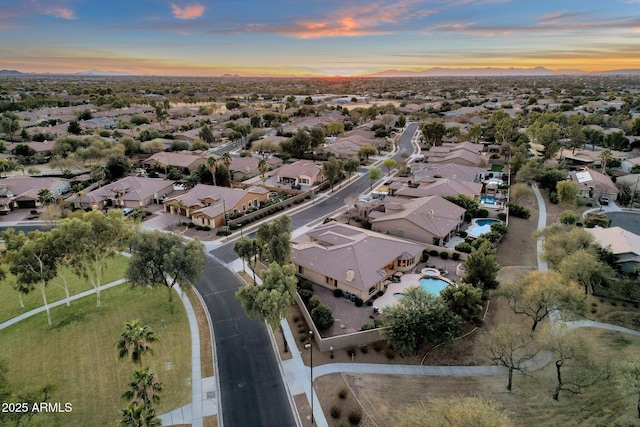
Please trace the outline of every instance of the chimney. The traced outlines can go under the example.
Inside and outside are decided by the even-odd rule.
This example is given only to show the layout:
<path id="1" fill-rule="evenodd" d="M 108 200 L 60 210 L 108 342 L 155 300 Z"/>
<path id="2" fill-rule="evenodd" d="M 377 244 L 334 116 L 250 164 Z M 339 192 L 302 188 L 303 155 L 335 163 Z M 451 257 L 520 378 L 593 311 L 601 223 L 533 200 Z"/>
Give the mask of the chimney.
<path id="1" fill-rule="evenodd" d="M 348 269 L 346 273 L 346 281 L 348 282 L 352 282 L 355 277 L 355 273 L 352 269 Z"/>

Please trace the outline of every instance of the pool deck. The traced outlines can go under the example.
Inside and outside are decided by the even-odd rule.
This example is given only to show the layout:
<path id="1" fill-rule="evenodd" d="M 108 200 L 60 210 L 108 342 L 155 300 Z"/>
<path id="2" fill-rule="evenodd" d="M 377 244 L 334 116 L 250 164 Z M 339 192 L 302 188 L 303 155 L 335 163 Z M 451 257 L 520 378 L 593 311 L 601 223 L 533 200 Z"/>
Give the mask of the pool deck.
<path id="1" fill-rule="evenodd" d="M 376 307 L 383 308 L 386 306 L 390 306 L 394 304 L 398 301 L 394 295 L 398 293 L 403 293 L 406 288 L 421 286 L 419 280 L 424 277 L 434 278 L 439 278 L 448 281 L 452 281 L 444 275 L 424 276 L 423 274 L 405 273 L 400 279 L 400 283 L 390 283 L 387 288 L 387 290 L 384 295 L 375 300 L 374 304 Z"/>

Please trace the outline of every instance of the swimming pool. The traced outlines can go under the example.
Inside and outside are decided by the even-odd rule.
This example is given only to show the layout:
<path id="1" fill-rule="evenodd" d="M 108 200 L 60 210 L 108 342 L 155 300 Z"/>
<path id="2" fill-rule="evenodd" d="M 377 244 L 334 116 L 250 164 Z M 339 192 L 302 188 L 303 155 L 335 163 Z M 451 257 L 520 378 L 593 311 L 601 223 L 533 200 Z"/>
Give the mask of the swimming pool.
<path id="1" fill-rule="evenodd" d="M 491 224 L 495 222 L 502 222 L 501 220 L 489 218 L 484 219 L 476 219 L 472 220 L 472 224 L 467 230 L 467 235 L 472 238 L 476 238 L 491 231 Z"/>
<path id="2" fill-rule="evenodd" d="M 497 200 L 495 196 L 489 195 L 484 195 L 482 196 L 481 197 L 481 203 L 485 205 L 495 205 L 497 204 Z"/>
<path id="3" fill-rule="evenodd" d="M 451 283 L 441 278 L 428 277 L 424 277 L 419 280 L 421 288 L 427 292 L 433 295 L 438 296 L 443 289 L 447 287 Z"/>

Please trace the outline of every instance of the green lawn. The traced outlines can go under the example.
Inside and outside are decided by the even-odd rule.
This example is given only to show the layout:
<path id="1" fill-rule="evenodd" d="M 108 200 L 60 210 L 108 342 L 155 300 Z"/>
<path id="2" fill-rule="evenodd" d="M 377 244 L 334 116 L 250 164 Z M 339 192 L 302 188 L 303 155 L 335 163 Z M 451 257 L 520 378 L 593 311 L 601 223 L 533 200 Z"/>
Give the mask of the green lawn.
<path id="1" fill-rule="evenodd" d="M 23 313 L 43 305 L 42 296 L 38 288 L 23 297 L 24 308 L 20 307 L 19 300 L 19 294 L 14 288 L 15 280 L 15 276 L 7 273 L 7 278 L 0 283 L 0 323 Z M 65 298 L 65 293 L 63 287 L 64 281 L 62 277 L 66 277 L 70 295 L 72 296 L 83 291 L 93 289 L 90 282 L 75 275 L 70 268 L 64 268 L 59 271 L 58 277 L 50 282 L 46 289 L 46 295 L 49 303 Z M 109 261 L 103 280 L 103 285 L 123 277 L 128 265 L 128 258 L 119 255 Z M 93 300 L 94 306 L 96 302 L 96 296 L 88 297 Z M 55 317 L 51 321 L 56 322 Z"/>
<path id="2" fill-rule="evenodd" d="M 177 297 L 171 306 L 167 300 L 167 290 L 163 287 L 133 289 L 125 284 L 102 292 L 102 308 L 95 308 L 95 297 L 90 296 L 74 302 L 70 308 L 62 306 L 52 310 L 53 327 L 48 327 L 45 312 L 27 319 L 0 332 L 0 358 L 5 361 L 8 369 L 7 377 L 15 391 L 27 392 L 51 383 L 56 386 L 50 402 L 72 402 L 73 412 L 64 414 L 40 414 L 28 425 L 59 426 L 113 426 L 121 409 L 127 404 L 119 397 L 127 388 L 131 372 L 136 366 L 129 360 L 118 360 L 115 345 L 125 322 L 137 319 L 155 330 L 161 341 L 153 346 L 155 355 L 143 359 L 164 385 L 158 414 L 174 409 L 191 401 L 191 347 L 188 320 L 183 306 Z"/>

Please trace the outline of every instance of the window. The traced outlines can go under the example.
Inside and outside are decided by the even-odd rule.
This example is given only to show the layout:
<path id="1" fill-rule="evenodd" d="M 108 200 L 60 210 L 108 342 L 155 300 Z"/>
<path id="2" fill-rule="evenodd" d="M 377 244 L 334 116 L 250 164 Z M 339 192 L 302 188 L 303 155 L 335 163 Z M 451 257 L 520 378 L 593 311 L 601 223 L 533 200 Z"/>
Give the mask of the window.
<path id="1" fill-rule="evenodd" d="M 301 178 L 300 182 L 302 183 L 300 184 L 309 184 L 309 179 L 305 178 Z"/>
<path id="2" fill-rule="evenodd" d="M 304 267 L 300 265 L 298 267 L 298 274 L 303 275 L 304 275 Z"/>
<path id="3" fill-rule="evenodd" d="M 259 203 L 258 205 L 258 200 L 257 198 L 253 200 L 253 205 L 256 207 L 258 207 Z"/>
<path id="4" fill-rule="evenodd" d="M 327 276 L 325 276 L 325 279 L 326 283 L 332 286 L 337 287 L 337 280 L 334 279 Z"/>
<path id="5" fill-rule="evenodd" d="M 369 290 L 369 295 L 371 295 L 376 292 L 377 288 L 376 286 L 372 286 Z"/>
<path id="6" fill-rule="evenodd" d="M 402 229 L 397 229 L 396 234 L 399 237 L 404 237 L 404 230 Z"/>
<path id="7" fill-rule="evenodd" d="M 242 207 L 242 211 L 246 211 L 247 208 L 245 203 L 244 205 L 243 203 Z"/>

